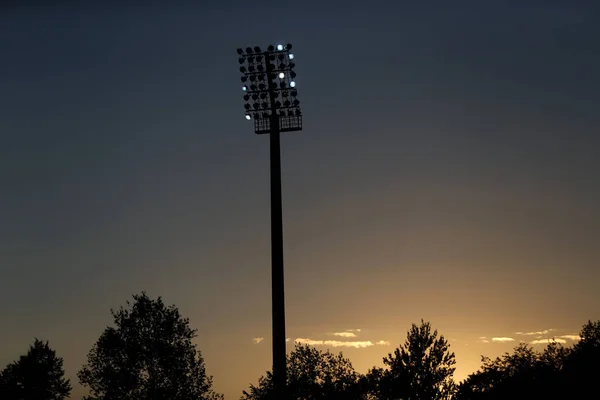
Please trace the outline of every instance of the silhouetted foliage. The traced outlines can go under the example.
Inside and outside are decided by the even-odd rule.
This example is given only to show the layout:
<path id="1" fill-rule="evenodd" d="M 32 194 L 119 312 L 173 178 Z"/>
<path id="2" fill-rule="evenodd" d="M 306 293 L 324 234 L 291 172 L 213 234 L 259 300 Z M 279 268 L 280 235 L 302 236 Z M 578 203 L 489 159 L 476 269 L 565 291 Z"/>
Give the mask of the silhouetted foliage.
<path id="1" fill-rule="evenodd" d="M 79 372 L 78 376 L 82 385 L 91 389 L 92 398 L 105 400 L 146 399 L 192 400 L 220 399 L 223 397 L 212 390 L 212 378 L 206 374 L 204 361 L 200 352 L 192 342 L 196 331 L 191 329 L 187 318 L 182 318 L 176 306 L 165 306 L 161 298 L 152 301 L 143 291 L 141 295 L 134 295 L 134 304 L 127 303 L 130 309 L 121 308 L 117 311 L 111 310 L 116 327 L 107 327 L 88 355 L 88 361 Z"/>
<path id="2" fill-rule="evenodd" d="M 576 343 L 565 362 L 562 380 L 571 398 L 589 398 L 589 393 L 596 393 L 595 397 L 599 397 L 597 385 L 600 374 L 600 320 L 595 322 L 589 321 L 583 326 L 580 335 L 580 342 Z"/>
<path id="3" fill-rule="evenodd" d="M 287 356 L 287 380 L 289 400 L 303 400 L 307 399 L 316 400 L 324 399 L 339 400 L 357 400 L 362 399 L 360 384 L 360 376 L 354 369 L 349 359 L 344 358 L 342 353 L 334 354 L 328 351 L 324 352 L 310 346 L 297 344 L 294 350 Z M 265 376 L 260 377 L 257 386 L 251 385 L 248 391 L 243 391 L 242 400 L 272 400 L 272 372 L 268 371 Z"/>
<path id="4" fill-rule="evenodd" d="M 415 400 L 445 400 L 451 398 L 455 390 L 453 375 L 455 368 L 455 354 L 449 351 L 449 344 L 442 334 L 438 337 L 437 329 L 432 332 L 430 323 L 422 320 L 420 326 L 413 324 L 407 335 L 405 343 L 383 359 L 386 369 L 373 368 L 367 375 L 370 381 L 371 395 L 379 399 L 395 399 L 399 398 Z"/>
<path id="5" fill-rule="evenodd" d="M 375 367 L 367 372 L 367 374 L 362 376 L 360 382 L 361 391 L 365 394 L 365 398 L 369 400 L 377 400 L 386 398 L 385 395 L 389 390 L 386 388 L 382 388 L 382 385 L 385 386 L 384 377 L 386 372 L 383 368 Z"/>
<path id="6" fill-rule="evenodd" d="M 457 399 L 493 399 L 516 398 L 548 398 L 556 393 L 559 375 L 569 351 L 557 343 L 550 343 L 544 352 L 538 352 L 524 342 L 515 347 L 513 354 L 505 353 L 502 357 L 498 357 L 494 360 L 487 357 L 482 357 L 482 370 L 470 375 L 459 387 Z"/>
<path id="7" fill-rule="evenodd" d="M 0 399 L 5 400 L 62 400 L 68 398 L 72 389 L 69 380 L 64 378 L 63 359 L 56 356 L 55 351 L 50 348 L 48 343 L 35 339 L 27 354 L 22 356 L 16 361 L 8 365 L 0 374 Z"/>
<path id="8" fill-rule="evenodd" d="M 570 349 L 551 341 L 542 352 L 535 351 L 526 344 L 519 344 L 512 354 L 507 353 L 493 360 L 482 356 L 483 367 L 460 384 L 457 396 L 458 400 L 528 399 L 534 398 L 553 399 L 569 399 L 590 398 L 591 393 L 597 392 L 595 379 L 600 375 L 600 321 L 595 323 L 589 321 L 583 328 L 580 334 L 581 340 Z"/>

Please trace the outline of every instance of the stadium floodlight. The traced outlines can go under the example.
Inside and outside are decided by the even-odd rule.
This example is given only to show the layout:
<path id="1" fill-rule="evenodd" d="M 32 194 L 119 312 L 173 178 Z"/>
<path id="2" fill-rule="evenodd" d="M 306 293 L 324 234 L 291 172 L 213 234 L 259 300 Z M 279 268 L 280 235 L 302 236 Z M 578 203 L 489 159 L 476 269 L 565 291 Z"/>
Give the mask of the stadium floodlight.
<path id="1" fill-rule="evenodd" d="M 290 53 L 291 44 L 268 45 L 267 50 L 262 51 L 260 47 L 247 47 L 246 51 L 238 49 L 243 94 L 245 118 L 254 122 L 254 130 L 256 134 L 270 134 L 271 212 L 271 265 L 272 313 L 273 379 L 274 399 L 287 399 L 286 380 L 286 351 L 285 306 L 283 250 L 283 229 L 281 183 L 280 132 L 302 131 L 302 115 L 296 89 L 294 55 Z"/>
<path id="2" fill-rule="evenodd" d="M 237 54 L 241 52 L 239 60 L 241 64 L 240 69 L 242 75 L 241 80 L 244 84 L 249 81 L 253 84 L 243 86 L 244 92 L 252 96 L 244 99 L 249 106 L 246 110 L 252 110 L 251 118 L 254 122 L 255 134 L 277 133 L 302 130 L 302 120 L 297 99 L 297 91 L 290 92 L 290 88 L 296 88 L 296 72 L 294 71 L 295 63 L 291 62 L 295 56 L 288 51 L 292 48 L 292 44 L 282 45 L 268 45 L 266 52 L 259 47 L 247 47 L 245 53 L 240 47 Z M 286 100 L 290 100 L 290 106 L 284 106 Z M 266 110 L 258 115 L 257 110 Z"/>

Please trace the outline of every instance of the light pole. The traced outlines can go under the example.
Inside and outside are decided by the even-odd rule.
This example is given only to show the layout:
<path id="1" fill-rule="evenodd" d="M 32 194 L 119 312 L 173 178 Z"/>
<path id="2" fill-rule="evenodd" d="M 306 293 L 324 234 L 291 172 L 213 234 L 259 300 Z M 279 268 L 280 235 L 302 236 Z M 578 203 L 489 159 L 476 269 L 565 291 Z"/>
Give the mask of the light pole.
<path id="1" fill-rule="evenodd" d="M 290 52 L 292 44 L 274 46 L 270 45 L 264 52 L 259 46 L 238 49 L 242 86 L 245 101 L 246 119 L 254 122 L 254 130 L 256 134 L 270 134 L 270 175 L 271 207 L 272 298 L 273 393 L 276 400 L 287 400 L 286 381 L 286 349 L 283 238 L 281 180 L 280 133 L 285 132 L 302 130 L 302 116 L 297 95 L 294 67 L 294 55 Z"/>

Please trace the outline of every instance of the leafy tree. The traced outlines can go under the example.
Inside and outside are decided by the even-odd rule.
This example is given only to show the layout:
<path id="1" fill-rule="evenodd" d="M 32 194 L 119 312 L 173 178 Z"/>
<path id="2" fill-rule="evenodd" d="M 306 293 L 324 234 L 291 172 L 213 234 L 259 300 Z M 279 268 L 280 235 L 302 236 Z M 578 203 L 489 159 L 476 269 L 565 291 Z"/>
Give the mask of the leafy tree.
<path id="1" fill-rule="evenodd" d="M 519 344 L 515 349 L 513 354 L 505 353 L 503 357 L 497 357 L 494 361 L 488 357 L 482 356 L 482 365 L 481 370 L 469 376 L 464 382 L 459 385 L 458 394 L 458 399 L 490 399 L 503 398 L 510 395 L 514 398 L 518 391 L 519 395 L 524 388 L 523 383 L 523 378 L 533 378 L 535 369 L 539 359 L 539 354 L 526 344 Z"/>
<path id="2" fill-rule="evenodd" d="M 594 322 L 589 321 L 583 327 L 580 334 L 581 340 L 571 348 L 564 347 L 557 342 L 551 341 L 543 351 L 536 351 L 525 343 L 518 344 L 512 353 L 507 353 L 493 360 L 487 357 L 482 357 L 482 366 L 478 371 L 472 374 L 459 385 L 456 400 L 539 399 L 553 400 L 593 398 L 592 393 L 597 394 L 597 378 L 600 374 L 600 321 Z"/>
<path id="3" fill-rule="evenodd" d="M 374 369 L 370 373 L 371 378 L 378 380 L 377 384 L 371 385 L 377 387 L 378 395 L 380 399 L 393 399 L 400 398 L 414 400 L 445 400 L 451 398 L 455 390 L 455 385 L 453 380 L 454 366 L 456 362 L 454 353 L 449 351 L 449 344 L 442 334 L 438 337 L 437 329 L 432 332 L 430 323 L 422 320 L 420 326 L 413 324 L 407 335 L 406 342 L 382 360 L 387 369 L 381 370 Z"/>
<path id="4" fill-rule="evenodd" d="M 386 370 L 378 367 L 374 367 L 362 376 L 360 382 L 361 392 L 365 394 L 367 400 L 374 400 L 387 399 L 386 394 L 391 391 L 389 385 L 387 385 L 388 381 L 386 381 Z"/>
<path id="5" fill-rule="evenodd" d="M 592 349 L 600 349 L 600 320 L 593 322 L 590 319 L 582 328 L 580 335 L 581 340 L 576 344 L 575 348 L 588 347 Z"/>
<path id="6" fill-rule="evenodd" d="M 574 345 L 571 353 L 566 360 L 563 375 L 566 390 L 571 398 L 589 398 L 588 393 L 597 393 L 597 380 L 600 375 L 600 336 L 600 321 L 593 322 L 589 320 L 582 328 L 579 335 L 581 340 Z"/>
<path id="7" fill-rule="evenodd" d="M 118 311 L 110 310 L 116 327 L 107 327 L 89 353 L 87 362 L 78 373 L 79 380 L 84 387 L 89 387 L 93 396 L 86 399 L 117 400 L 157 399 L 182 400 L 194 400 L 223 399 L 212 388 L 212 377 L 206 374 L 204 361 L 200 352 L 192 342 L 197 332 L 189 327 L 189 319 L 182 318 L 176 306 L 165 306 L 161 298 L 152 300 L 143 291 L 141 295 L 134 295 L 134 305 L 127 302 L 128 310 L 121 307 Z"/>
<path id="8" fill-rule="evenodd" d="M 532 347 L 524 343 L 518 345 L 512 354 L 507 353 L 493 360 L 487 357 L 482 357 L 482 366 L 480 370 L 470 376 L 458 386 L 457 400 L 490 400 L 511 398 L 512 399 L 529 399 L 533 398 L 556 399 L 573 398 L 569 393 L 564 374 L 565 365 L 572 354 L 571 350 L 555 342 L 551 342 L 542 352 L 535 351 Z"/>
<path id="9" fill-rule="evenodd" d="M 69 380 L 64 378 L 63 359 L 56 356 L 55 351 L 51 349 L 47 341 L 43 342 L 36 338 L 30 347 L 28 353 L 6 367 L 0 374 L 0 393 L 2 400 L 21 400 L 25 399 L 46 400 L 62 400 L 68 398 L 72 389 Z"/>
<path id="10" fill-rule="evenodd" d="M 334 354 L 328 351 L 324 352 L 307 345 L 297 344 L 294 349 L 287 357 L 287 386 L 290 400 L 303 400 L 307 399 L 316 400 L 324 399 L 333 400 L 357 400 L 362 399 L 361 391 L 359 383 L 360 375 L 356 373 L 349 359 L 344 358 L 342 353 Z M 248 391 L 244 391 L 241 400 L 261 400 L 272 399 L 272 372 L 268 371 L 265 376 L 260 377 L 257 386 L 251 385 Z"/>

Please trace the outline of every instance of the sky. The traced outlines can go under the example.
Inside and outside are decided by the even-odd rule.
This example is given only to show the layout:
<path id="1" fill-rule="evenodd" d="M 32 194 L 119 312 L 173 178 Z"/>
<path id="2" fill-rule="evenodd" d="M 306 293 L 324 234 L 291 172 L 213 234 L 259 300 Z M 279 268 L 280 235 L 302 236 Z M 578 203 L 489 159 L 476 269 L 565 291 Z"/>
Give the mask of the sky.
<path id="1" fill-rule="evenodd" d="M 112 323 L 110 312 L 142 291 L 176 305 L 198 332 L 197 341 L 217 390 L 233 400 L 271 366 L 269 156 L 268 136 L 255 134 L 244 116 L 237 47 L 293 43 L 304 130 L 282 135 L 283 203 L 288 349 L 297 341 L 345 353 L 360 373 L 382 364 L 382 358 L 403 342 L 411 324 L 425 318 L 449 340 L 458 362 L 455 378 L 462 379 L 479 367 L 481 355 L 496 356 L 510 350 L 521 340 L 531 343 L 555 337 L 570 345 L 587 319 L 600 320 L 600 249 L 599 131 L 600 9 L 591 1 L 368 1 L 228 1 L 212 2 L 76 3 L 6 2 L 0 12 L 0 368 L 26 352 L 34 337 L 51 341 L 74 384 L 73 400 L 85 393 L 75 375 L 104 328 Z"/>

